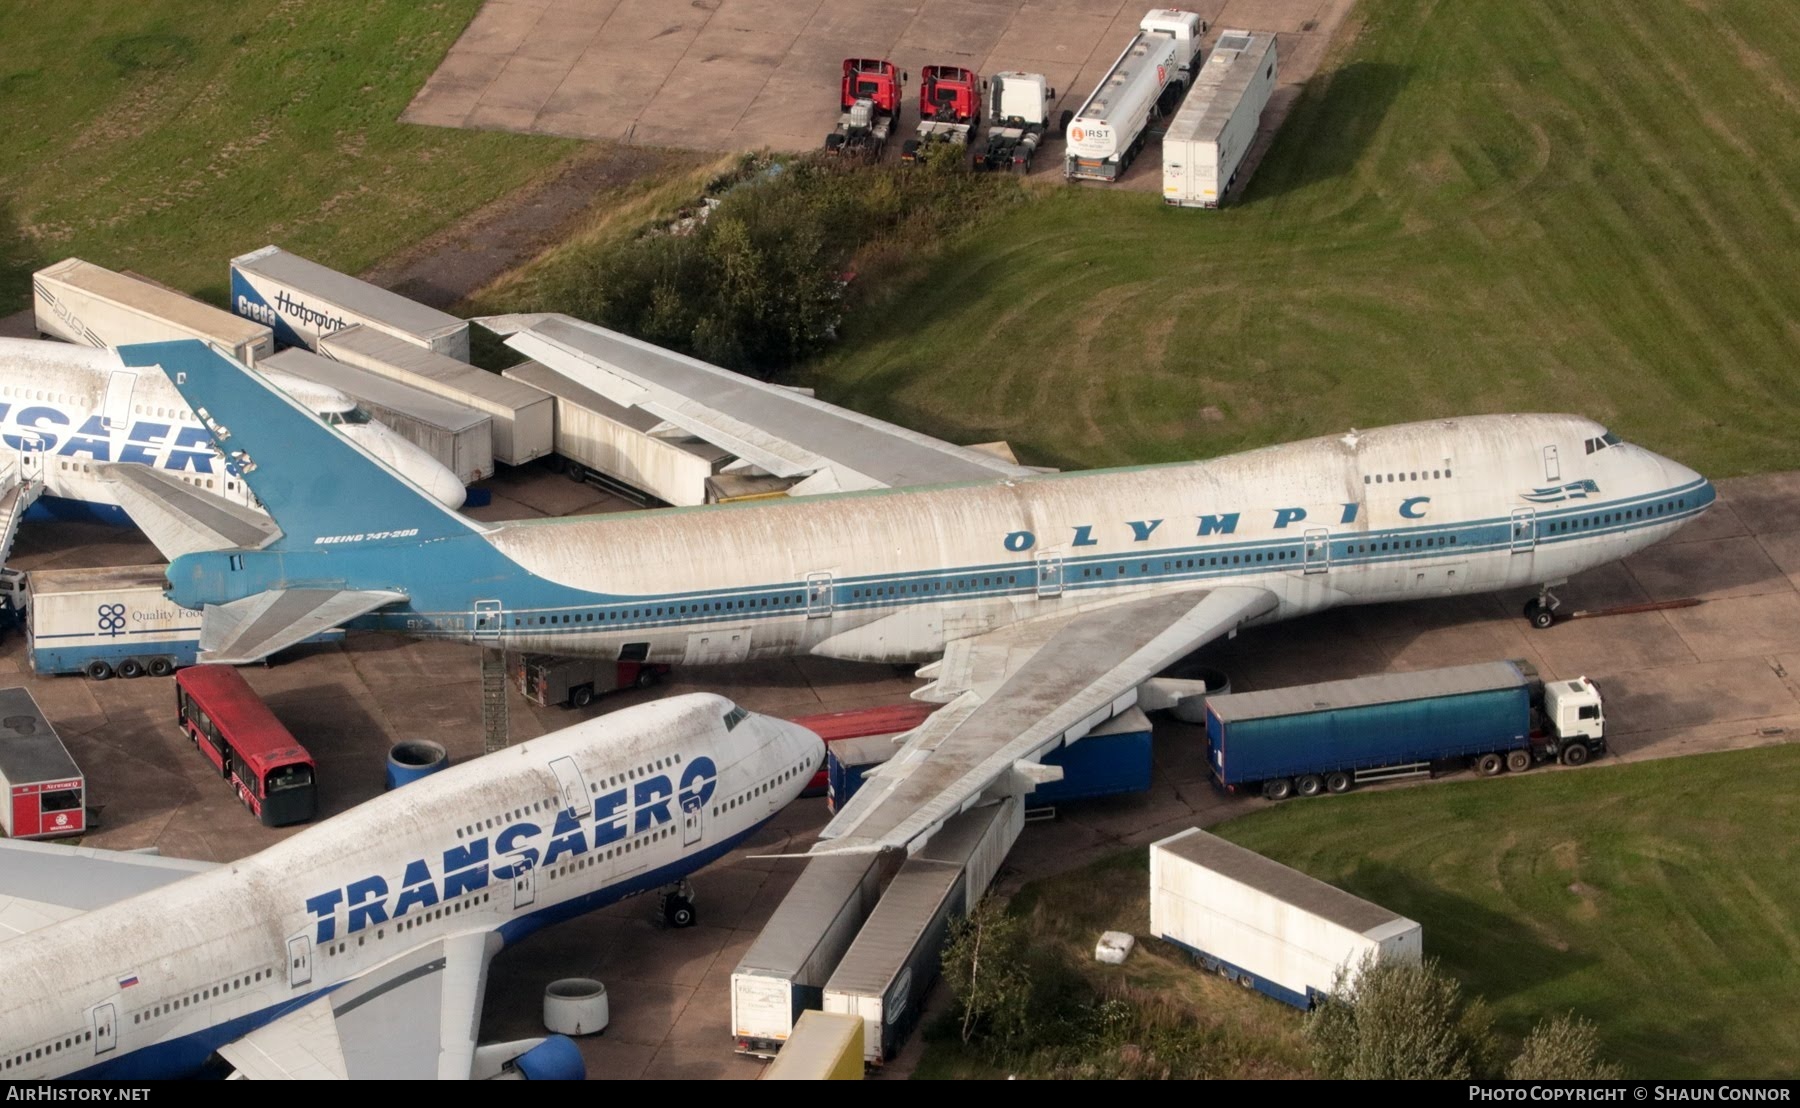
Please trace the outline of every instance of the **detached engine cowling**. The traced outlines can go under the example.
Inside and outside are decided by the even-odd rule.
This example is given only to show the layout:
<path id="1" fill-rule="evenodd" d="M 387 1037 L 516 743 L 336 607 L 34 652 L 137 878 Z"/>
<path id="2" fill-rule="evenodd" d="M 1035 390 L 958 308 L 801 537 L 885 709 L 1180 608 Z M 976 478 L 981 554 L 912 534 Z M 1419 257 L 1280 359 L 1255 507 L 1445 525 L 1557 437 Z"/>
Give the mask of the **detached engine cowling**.
<path id="1" fill-rule="evenodd" d="M 541 1039 L 530 1039 L 478 1046 L 471 1076 L 479 1079 L 584 1080 L 586 1076 L 585 1065 L 577 1046 L 570 1038 L 562 1035 L 554 1035 Z"/>

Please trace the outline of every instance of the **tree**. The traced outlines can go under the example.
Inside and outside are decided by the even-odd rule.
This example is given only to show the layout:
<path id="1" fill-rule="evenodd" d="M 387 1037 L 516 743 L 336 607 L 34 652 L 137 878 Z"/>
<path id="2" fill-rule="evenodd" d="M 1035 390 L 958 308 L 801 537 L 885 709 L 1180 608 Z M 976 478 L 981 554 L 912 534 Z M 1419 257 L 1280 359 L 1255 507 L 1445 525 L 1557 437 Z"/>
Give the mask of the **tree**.
<path id="1" fill-rule="evenodd" d="M 1618 1080 L 1624 1076 L 1623 1067 L 1601 1058 L 1598 1031 L 1593 1023 L 1570 1012 L 1538 1023 L 1527 1037 L 1518 1056 L 1506 1067 L 1505 1076 L 1512 1080 Z"/>
<path id="2" fill-rule="evenodd" d="M 1493 1066 L 1494 1044 L 1489 1016 L 1481 1000 L 1465 1000 L 1459 984 L 1432 961 L 1421 964 L 1379 962 L 1369 955 L 1354 970 L 1340 969 L 1331 995 L 1309 1014 L 1306 1031 L 1320 1076 L 1343 1079 L 1465 1079 L 1490 1073 Z"/>
<path id="3" fill-rule="evenodd" d="M 942 971 L 962 1018 L 961 1033 L 964 1044 L 971 1042 L 979 1031 L 992 1036 L 1000 1044 L 1011 1040 L 1025 1028 L 1030 1013 L 1031 979 L 1026 960 L 1026 939 L 1021 921 L 993 897 L 984 897 L 970 914 L 952 925 L 942 955 Z"/>

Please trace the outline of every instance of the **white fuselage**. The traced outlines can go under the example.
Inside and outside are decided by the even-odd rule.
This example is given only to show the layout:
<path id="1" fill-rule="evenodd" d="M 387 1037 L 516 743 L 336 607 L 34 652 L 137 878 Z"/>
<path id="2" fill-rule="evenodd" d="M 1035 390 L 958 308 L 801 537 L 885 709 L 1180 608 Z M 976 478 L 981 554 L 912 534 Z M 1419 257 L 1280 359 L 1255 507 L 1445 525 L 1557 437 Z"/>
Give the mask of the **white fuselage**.
<path id="1" fill-rule="evenodd" d="M 44 495 L 115 508 L 118 500 L 96 468 L 106 462 L 138 463 L 159 468 L 195 487 L 240 505 L 258 507 L 248 485 L 215 453 L 209 435 L 162 372 L 124 367 L 114 351 L 41 340 L 0 339 L 0 442 L 29 459 L 44 482 Z M 372 421 L 341 393 L 288 375 L 266 370 L 265 376 L 440 503 L 460 507 L 465 490 L 455 476 L 427 453 L 383 425 Z"/>
<path id="2" fill-rule="evenodd" d="M 1481 416 L 1414 424 L 1282 445 L 1202 462 L 757 503 L 506 524 L 483 537 L 529 573 L 487 593 L 446 554 L 442 572 L 461 583 L 419 581 L 409 612 L 373 616 L 356 626 L 501 643 L 512 649 L 699 664 L 810 652 L 869 661 L 918 661 L 937 656 L 947 642 L 1041 616 L 1105 605 L 1158 592 L 1228 584 L 1267 588 L 1279 601 L 1265 622 L 1347 604 L 1443 596 L 1557 582 L 1646 547 L 1701 513 L 1715 496 L 1711 485 L 1687 467 L 1615 439 L 1591 420 L 1570 416 Z"/>
<path id="3" fill-rule="evenodd" d="M 370 801 L 249 857 L 0 943 L 0 1081 L 71 1075 L 138 1077 L 190 1072 L 224 1042 L 419 947 L 455 934 L 497 932 L 508 942 L 548 923 L 672 882 L 727 850 L 799 794 L 823 760 L 823 743 L 805 728 L 739 710 L 721 696 L 693 694 L 626 709 L 450 769 Z"/>

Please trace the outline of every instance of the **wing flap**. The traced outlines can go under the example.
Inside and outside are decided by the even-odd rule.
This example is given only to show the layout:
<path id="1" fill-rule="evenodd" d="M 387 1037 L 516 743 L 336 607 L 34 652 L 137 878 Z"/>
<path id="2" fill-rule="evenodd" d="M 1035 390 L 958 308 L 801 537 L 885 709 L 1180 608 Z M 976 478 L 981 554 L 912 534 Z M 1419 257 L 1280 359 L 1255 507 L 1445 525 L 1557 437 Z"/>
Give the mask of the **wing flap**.
<path id="1" fill-rule="evenodd" d="M 105 463 L 98 468 L 103 479 L 111 484 L 120 504 L 164 556 L 171 561 L 184 554 L 223 549 L 260 549 L 282 534 L 268 517 L 187 485 L 169 473 L 139 464 Z"/>
<path id="2" fill-rule="evenodd" d="M 222 605 L 207 605 L 202 613 L 201 663 L 242 664 L 257 661 L 347 621 L 406 598 L 404 592 L 373 590 L 276 589 Z"/>
<path id="3" fill-rule="evenodd" d="M 900 752 L 844 806 L 821 833 L 819 854 L 908 848 L 979 799 L 995 782 L 1009 781 L 1017 763 L 1031 763 L 1135 703 L 1137 686 L 1191 651 L 1276 607 L 1276 596 L 1264 589 L 1228 587 L 1158 596 L 1102 607 L 1038 626 L 1029 623 L 981 636 L 957 652 L 959 657 L 940 671 L 939 682 L 959 681 L 967 684 L 954 701 L 917 728 Z"/>

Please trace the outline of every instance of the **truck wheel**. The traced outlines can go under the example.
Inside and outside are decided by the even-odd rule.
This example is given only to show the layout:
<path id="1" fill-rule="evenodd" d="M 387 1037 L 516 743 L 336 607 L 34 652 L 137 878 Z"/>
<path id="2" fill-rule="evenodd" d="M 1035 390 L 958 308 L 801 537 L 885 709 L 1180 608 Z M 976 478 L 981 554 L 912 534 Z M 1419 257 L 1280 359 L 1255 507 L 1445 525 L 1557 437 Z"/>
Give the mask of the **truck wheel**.
<path id="1" fill-rule="evenodd" d="M 107 680 L 114 675 L 110 664 L 100 659 L 93 659 L 85 666 L 84 673 L 89 679 L 97 681 Z"/>
<path id="2" fill-rule="evenodd" d="M 576 483 L 584 483 L 587 477 L 587 469 L 582 465 L 572 461 L 567 463 L 564 473 L 567 478 Z"/>
<path id="3" fill-rule="evenodd" d="M 151 676 L 162 678 L 171 676 L 177 668 L 174 660 L 165 656 L 159 656 L 151 660 L 149 664 L 149 672 Z"/>
<path id="4" fill-rule="evenodd" d="M 1477 756 L 1473 762 L 1474 769 L 1482 776 L 1495 776 L 1501 773 L 1506 763 L 1499 753 L 1488 752 Z"/>
<path id="5" fill-rule="evenodd" d="M 1323 790 L 1323 779 L 1317 774 L 1306 774 L 1297 779 L 1295 783 L 1295 790 L 1299 796 L 1308 798 L 1318 796 Z"/>
<path id="6" fill-rule="evenodd" d="M 1520 749 L 1508 752 L 1505 759 L 1506 769 L 1510 772 L 1518 773 L 1528 770 L 1533 762 L 1529 751 Z"/>
<path id="7" fill-rule="evenodd" d="M 141 660 L 134 658 L 127 658 L 119 664 L 117 671 L 119 677 L 129 679 L 140 677 L 145 673 L 145 666 Z"/>
<path id="8" fill-rule="evenodd" d="M 659 679 L 657 671 L 646 664 L 640 668 L 635 681 L 635 686 L 640 689 L 648 689 L 656 685 Z"/>
<path id="9" fill-rule="evenodd" d="M 1347 792 L 1353 783 L 1349 774 L 1341 771 L 1327 774 L 1325 778 L 1325 786 L 1327 791 L 1334 794 L 1341 794 Z"/>
<path id="10" fill-rule="evenodd" d="M 1291 796 L 1293 791 L 1293 782 L 1286 778 L 1279 778 L 1265 781 L 1262 787 L 1263 794 L 1265 798 L 1276 801 L 1284 800 Z"/>
<path id="11" fill-rule="evenodd" d="M 566 467 L 566 460 L 559 455 L 554 454 L 550 454 L 543 457 L 543 463 L 546 469 L 553 473 L 560 473 L 564 471 Z"/>
<path id="12" fill-rule="evenodd" d="M 571 690 L 569 702 L 572 707 L 578 709 L 585 708 L 592 703 L 594 696 L 592 685 L 583 685 Z"/>
<path id="13" fill-rule="evenodd" d="M 1587 746 L 1580 742 L 1572 742 L 1565 746 L 1560 759 L 1565 766 L 1579 766 L 1584 764 L 1589 760 L 1590 752 Z"/>

